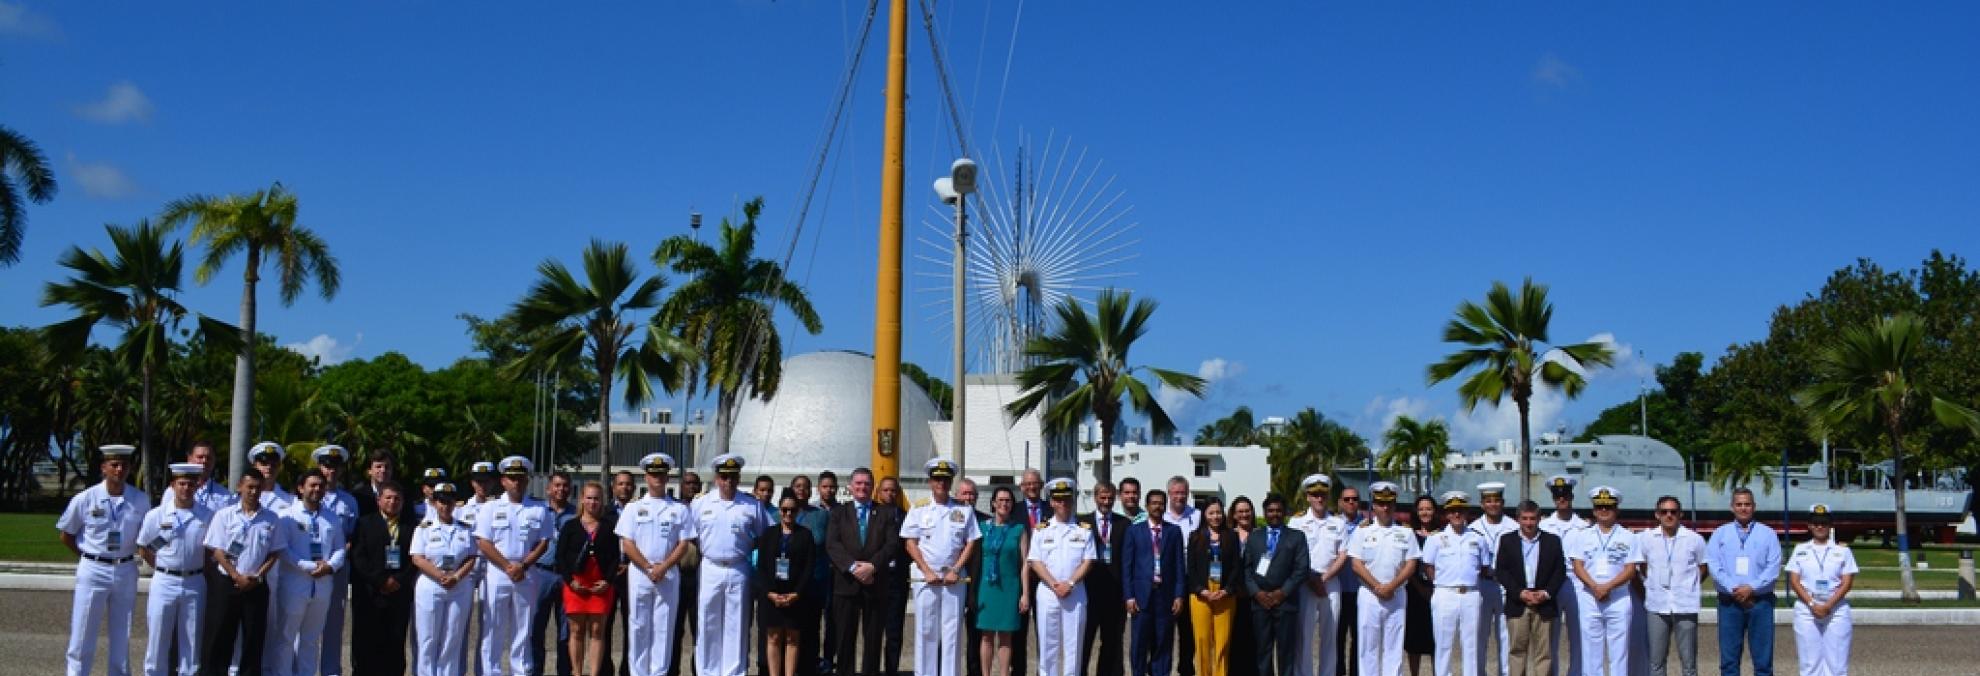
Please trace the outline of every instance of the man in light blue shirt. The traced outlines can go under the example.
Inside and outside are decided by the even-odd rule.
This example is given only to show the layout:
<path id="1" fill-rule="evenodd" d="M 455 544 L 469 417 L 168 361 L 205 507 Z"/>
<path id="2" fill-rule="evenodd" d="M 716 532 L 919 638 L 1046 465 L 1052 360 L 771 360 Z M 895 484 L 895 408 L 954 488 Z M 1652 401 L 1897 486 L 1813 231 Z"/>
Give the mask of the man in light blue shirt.
<path id="1" fill-rule="evenodd" d="M 1731 508 L 1737 521 L 1716 528 L 1707 544 L 1706 561 L 1717 592 L 1717 609 L 1721 673 L 1738 674 L 1743 647 L 1751 647 L 1754 676 L 1772 676 L 1774 628 L 1775 582 L 1781 567 L 1781 549 L 1775 533 L 1770 527 L 1753 519 L 1756 507 L 1753 491 L 1742 486 L 1734 491 Z"/>

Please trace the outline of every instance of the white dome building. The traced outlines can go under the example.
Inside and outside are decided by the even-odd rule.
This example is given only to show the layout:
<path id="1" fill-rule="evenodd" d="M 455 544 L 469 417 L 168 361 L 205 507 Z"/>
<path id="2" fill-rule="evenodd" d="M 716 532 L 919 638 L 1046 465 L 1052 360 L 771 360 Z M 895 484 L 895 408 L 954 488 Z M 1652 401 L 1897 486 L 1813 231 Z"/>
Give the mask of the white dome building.
<path id="1" fill-rule="evenodd" d="M 770 474 L 782 484 L 787 477 L 798 474 L 814 475 L 827 468 L 844 476 L 855 468 L 871 465 L 873 358 L 869 355 L 848 351 L 822 351 L 795 356 L 784 361 L 780 388 L 771 400 L 744 399 L 739 405 L 729 451 L 745 457 L 744 483 L 757 474 Z M 901 469 L 910 476 L 933 455 L 934 442 L 929 423 L 942 419 L 932 401 L 920 387 L 903 377 L 901 384 Z"/>

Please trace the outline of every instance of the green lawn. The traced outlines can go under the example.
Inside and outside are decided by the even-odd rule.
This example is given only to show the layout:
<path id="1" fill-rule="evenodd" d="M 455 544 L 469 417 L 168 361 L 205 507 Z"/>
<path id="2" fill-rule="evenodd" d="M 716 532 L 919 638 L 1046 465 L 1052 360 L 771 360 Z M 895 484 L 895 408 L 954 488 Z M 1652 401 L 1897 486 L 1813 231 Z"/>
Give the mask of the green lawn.
<path id="1" fill-rule="evenodd" d="M 57 515 L 49 514 L 23 514 L 7 513 L 0 515 L 0 561 L 61 562 L 72 562 L 76 559 L 75 555 L 62 545 L 54 525 Z"/>

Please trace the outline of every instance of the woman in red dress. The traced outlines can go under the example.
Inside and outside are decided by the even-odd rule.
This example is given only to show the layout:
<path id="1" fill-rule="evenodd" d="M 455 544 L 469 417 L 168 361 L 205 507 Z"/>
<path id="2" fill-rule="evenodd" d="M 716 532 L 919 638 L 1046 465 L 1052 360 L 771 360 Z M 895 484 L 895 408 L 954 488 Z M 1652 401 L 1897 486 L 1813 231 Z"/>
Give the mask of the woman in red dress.
<path id="1" fill-rule="evenodd" d="M 578 518 L 566 523 L 559 535 L 557 570 L 562 577 L 564 609 L 570 623 L 569 650 L 576 674 L 596 676 L 603 659 L 606 640 L 605 619 L 614 607 L 614 591 L 606 571 L 617 571 L 621 549 L 611 516 L 604 511 L 603 486 L 594 481 L 585 483 L 581 493 Z"/>

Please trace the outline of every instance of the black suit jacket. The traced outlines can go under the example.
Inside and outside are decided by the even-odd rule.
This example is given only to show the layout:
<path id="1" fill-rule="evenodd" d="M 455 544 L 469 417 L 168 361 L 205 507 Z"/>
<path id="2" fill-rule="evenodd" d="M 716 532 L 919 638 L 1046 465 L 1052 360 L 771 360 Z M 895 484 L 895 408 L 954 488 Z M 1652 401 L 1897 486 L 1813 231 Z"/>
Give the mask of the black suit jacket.
<path id="1" fill-rule="evenodd" d="M 1287 595 L 1284 602 L 1267 612 L 1290 614 L 1297 612 L 1299 598 L 1297 592 L 1310 572 L 1308 549 L 1301 531 L 1288 527 L 1281 527 L 1279 538 L 1266 574 L 1261 576 L 1257 572 L 1260 561 L 1265 559 L 1269 537 L 1268 528 L 1262 527 L 1255 530 L 1247 540 L 1243 558 L 1243 569 L 1246 582 L 1245 593 L 1249 594 L 1282 589 Z"/>
<path id="2" fill-rule="evenodd" d="M 1089 596 L 1098 594 L 1110 599 L 1122 599 L 1123 560 L 1121 556 L 1128 529 L 1133 526 L 1126 517 L 1109 512 L 1106 516 L 1108 523 L 1108 536 L 1106 546 L 1109 552 L 1107 563 L 1103 564 L 1097 560 L 1101 557 L 1096 549 L 1096 560 L 1083 582 Z M 1098 547 L 1099 525 L 1093 513 L 1077 517 L 1079 523 L 1090 528 Z M 1113 611 L 1122 611 L 1118 604 L 1106 604 L 1101 606 L 1089 605 L 1089 613 L 1097 608 Z"/>
<path id="3" fill-rule="evenodd" d="M 1188 553 L 1188 571 L 1185 587 L 1186 593 L 1193 594 L 1209 590 L 1210 554 L 1208 534 L 1211 529 L 1206 525 L 1191 535 Z M 1246 572 L 1243 566 L 1243 553 L 1236 532 L 1232 530 L 1225 530 L 1220 532 L 1219 557 L 1222 562 L 1222 577 L 1217 580 L 1221 589 L 1237 593 L 1241 591 Z"/>
<path id="4" fill-rule="evenodd" d="M 377 496 L 366 476 L 364 481 L 351 493 L 357 504 L 358 512 L 361 517 L 378 513 L 379 509 L 377 505 Z M 405 500 L 409 503 L 418 501 L 411 499 L 419 494 L 416 489 L 411 496 Z M 405 509 L 410 510 L 410 504 Z"/>
<path id="5" fill-rule="evenodd" d="M 1556 536 L 1543 531 L 1539 534 L 1538 559 L 1534 581 L 1530 585 L 1526 579 L 1522 538 L 1518 530 L 1501 535 L 1494 570 L 1494 577 L 1505 591 L 1505 614 L 1510 617 L 1521 617 L 1528 606 L 1518 600 L 1518 593 L 1528 590 L 1542 590 L 1549 593 L 1549 599 L 1534 608 L 1545 618 L 1555 618 L 1558 614 L 1557 598 L 1566 579 L 1566 570 L 1561 540 Z"/>
<path id="6" fill-rule="evenodd" d="M 410 514 L 401 512 L 396 541 L 400 554 L 400 567 L 396 570 L 389 570 L 386 565 L 386 547 L 394 541 L 383 515 L 375 512 L 359 518 L 353 536 L 350 553 L 352 591 L 350 599 L 351 603 L 365 603 L 373 607 L 410 606 L 413 600 L 413 588 L 419 574 L 412 562 L 411 543 L 418 523 Z M 399 590 L 389 595 L 379 592 L 387 579 L 398 579 Z"/>
<path id="7" fill-rule="evenodd" d="M 596 558 L 601 572 L 609 576 L 617 571 L 621 557 L 620 539 L 616 534 L 616 517 L 608 514 L 599 520 L 595 535 L 588 537 L 580 518 L 573 518 L 564 525 L 557 535 L 557 558 L 552 564 L 564 583 L 568 584 L 583 568 L 587 558 Z M 657 564 L 666 554 L 662 552 L 648 562 Z"/>
<path id="8" fill-rule="evenodd" d="M 833 591 L 835 595 L 855 595 L 864 591 L 879 592 L 888 589 L 895 574 L 888 565 L 903 554 L 903 545 L 899 535 L 904 515 L 897 507 L 873 501 L 864 542 L 859 536 L 857 502 L 845 501 L 834 507 L 829 518 L 825 550 L 833 571 Z M 855 562 L 868 562 L 876 567 L 876 580 L 870 587 L 863 585 L 851 574 L 850 569 Z"/>

